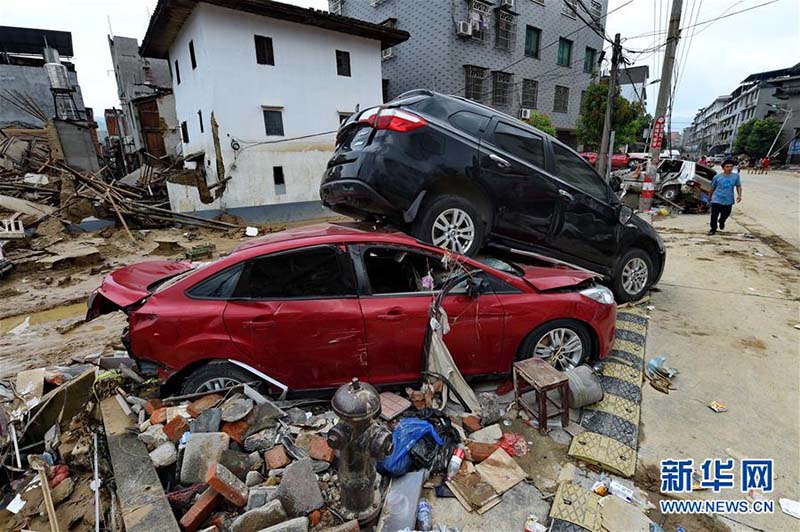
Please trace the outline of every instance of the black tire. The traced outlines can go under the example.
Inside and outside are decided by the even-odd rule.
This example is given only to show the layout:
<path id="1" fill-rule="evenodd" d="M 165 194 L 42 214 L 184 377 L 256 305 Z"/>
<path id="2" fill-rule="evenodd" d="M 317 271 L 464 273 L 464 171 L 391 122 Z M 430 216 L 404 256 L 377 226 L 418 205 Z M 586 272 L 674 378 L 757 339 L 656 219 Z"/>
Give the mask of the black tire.
<path id="1" fill-rule="evenodd" d="M 633 248 L 624 254 L 617 267 L 612 284 L 612 288 L 617 302 L 622 303 L 640 300 L 649 289 L 653 281 L 654 269 L 653 262 L 649 254 L 640 248 Z M 625 280 L 622 277 L 627 277 L 626 272 L 626 266 L 630 265 L 631 269 L 638 271 L 636 277 L 640 279 L 639 275 L 642 273 L 636 269 L 636 260 L 642 261 L 646 268 L 646 274 L 643 286 L 637 289 L 638 281 L 632 283 L 630 289 L 626 288 Z"/>
<path id="2" fill-rule="evenodd" d="M 466 213 L 474 229 L 474 236 L 466 249 L 459 251 L 462 255 L 475 256 L 484 244 L 486 225 L 483 220 L 478 209 L 468 200 L 459 196 L 444 194 L 432 198 L 424 204 L 412 228 L 414 236 L 425 242 L 435 245 L 433 234 L 434 225 L 439 216 L 452 209 L 457 209 Z"/>
<path id="3" fill-rule="evenodd" d="M 542 325 L 533 330 L 525 339 L 519 347 L 515 360 L 518 361 L 530 358 L 534 355 L 534 351 L 537 345 L 548 333 L 557 329 L 566 329 L 573 332 L 580 339 L 581 345 L 581 353 L 579 358 L 574 358 L 570 363 L 575 367 L 595 357 L 594 344 L 590 333 L 585 325 L 574 320 L 568 319 L 559 319 Z M 557 360 L 547 359 L 555 368 L 562 371 L 567 368 Z"/>
<path id="4" fill-rule="evenodd" d="M 259 381 L 257 377 L 240 367 L 225 361 L 214 361 L 203 365 L 191 372 L 183 381 L 181 388 L 181 394 L 185 395 L 209 390 L 203 390 L 203 386 L 216 378 L 230 382 L 230 385 Z"/>
<path id="5" fill-rule="evenodd" d="M 669 186 L 665 187 L 660 191 L 660 196 L 671 202 L 676 203 L 679 199 L 681 194 L 679 187 L 674 185 Z"/>

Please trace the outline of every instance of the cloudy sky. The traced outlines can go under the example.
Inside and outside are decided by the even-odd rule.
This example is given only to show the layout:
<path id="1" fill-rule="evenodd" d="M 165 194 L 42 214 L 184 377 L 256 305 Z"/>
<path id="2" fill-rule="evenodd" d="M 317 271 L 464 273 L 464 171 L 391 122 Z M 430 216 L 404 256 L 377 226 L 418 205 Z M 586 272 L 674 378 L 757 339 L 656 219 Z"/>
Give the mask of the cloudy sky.
<path id="1" fill-rule="evenodd" d="M 750 73 L 789 66 L 800 61 L 800 0 L 778 0 L 770 4 L 708 24 L 684 30 L 678 55 L 678 65 L 682 73 L 673 108 L 673 129 L 680 129 L 689 123 L 697 109 L 711 102 L 716 96 L 730 92 Z M 0 24 L 72 31 L 77 69 L 86 104 L 94 108 L 97 116 L 105 108 L 118 105 L 114 80 L 106 37 L 109 33 L 141 39 L 145 33 L 149 16 L 156 4 L 155 0 L 0 0 Z M 607 33 L 612 36 L 618 32 L 622 34 L 626 48 L 638 51 L 648 49 L 664 41 L 664 33 L 652 35 L 666 28 L 671 0 L 609 0 L 609 11 L 617 9 L 607 20 Z M 682 28 L 765 3 L 771 0 L 684 0 Z M 630 57 L 650 66 L 651 80 L 660 78 L 662 53 L 627 53 Z M 291 0 L 295 4 L 327 9 L 327 0 Z M 658 83 L 648 87 L 651 110 L 655 103 Z M 399 0 L 404 1 L 450 1 L 446 0 Z"/>

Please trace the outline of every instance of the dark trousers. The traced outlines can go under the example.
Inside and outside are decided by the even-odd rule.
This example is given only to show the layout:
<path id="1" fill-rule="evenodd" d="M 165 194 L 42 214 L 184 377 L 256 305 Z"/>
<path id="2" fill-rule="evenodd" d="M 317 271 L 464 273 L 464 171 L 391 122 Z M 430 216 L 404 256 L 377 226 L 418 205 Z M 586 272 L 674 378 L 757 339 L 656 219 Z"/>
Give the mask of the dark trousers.
<path id="1" fill-rule="evenodd" d="M 711 213 L 710 226 L 712 231 L 717 231 L 718 221 L 721 226 L 725 225 L 726 221 L 731 214 L 733 205 L 728 205 L 716 203 L 711 203 Z"/>

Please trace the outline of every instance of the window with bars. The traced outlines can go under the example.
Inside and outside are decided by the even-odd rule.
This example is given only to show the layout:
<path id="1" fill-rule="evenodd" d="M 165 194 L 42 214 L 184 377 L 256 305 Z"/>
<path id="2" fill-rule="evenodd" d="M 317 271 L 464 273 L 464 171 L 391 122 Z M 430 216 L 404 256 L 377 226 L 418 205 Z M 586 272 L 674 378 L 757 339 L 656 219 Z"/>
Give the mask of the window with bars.
<path id="1" fill-rule="evenodd" d="M 578 9 L 577 4 L 577 0 L 562 0 L 562 15 L 564 15 L 574 19 L 576 16 L 575 12 Z"/>
<path id="2" fill-rule="evenodd" d="M 570 67 L 571 65 L 571 59 L 573 42 L 571 40 L 563 38 L 559 38 L 559 42 L 557 60 L 557 64 L 561 66 Z"/>
<path id="3" fill-rule="evenodd" d="M 265 132 L 267 136 L 284 136 L 284 131 L 282 117 L 282 111 L 279 109 L 263 109 L 263 115 L 265 126 Z"/>
<path id="4" fill-rule="evenodd" d="M 338 15 L 342 15 L 342 5 L 344 2 L 344 0 L 329 0 L 329 9 L 330 13 Z"/>
<path id="5" fill-rule="evenodd" d="M 257 64 L 264 65 L 275 65 L 274 58 L 273 43 L 271 38 L 259 35 L 254 35 L 254 41 L 256 54 Z"/>
<path id="6" fill-rule="evenodd" d="M 512 51 L 514 44 L 516 32 L 516 27 L 515 16 L 510 13 L 502 11 L 497 11 L 496 23 L 495 48 L 505 51 Z"/>
<path id="7" fill-rule="evenodd" d="M 471 26 L 472 38 L 483 41 L 486 35 L 486 30 L 488 29 L 489 13 L 489 5 L 480 0 L 472 0 L 470 4 L 469 19 Z"/>
<path id="8" fill-rule="evenodd" d="M 492 104 L 496 106 L 508 106 L 511 101 L 511 88 L 513 76 L 512 74 L 503 72 L 493 72 L 492 95 Z"/>
<path id="9" fill-rule="evenodd" d="M 487 69 L 469 65 L 465 65 L 465 97 L 474 101 L 483 102 L 483 86 L 486 75 Z"/>
<path id="10" fill-rule="evenodd" d="M 595 49 L 590 47 L 586 47 L 585 51 L 583 72 L 590 74 L 594 72 L 595 64 L 595 60 L 597 51 Z"/>
<path id="11" fill-rule="evenodd" d="M 350 54 L 346 51 L 336 50 L 336 55 L 337 75 L 341 76 L 350 77 L 351 75 Z"/>
<path id="12" fill-rule="evenodd" d="M 526 56 L 538 59 L 540 51 L 541 30 L 532 26 L 526 26 L 526 31 L 525 48 L 524 52 Z"/>
<path id="13" fill-rule="evenodd" d="M 553 112 L 559 112 L 564 113 L 568 112 L 569 94 L 569 88 L 564 86 L 560 86 L 556 85 L 555 88 L 554 99 Z"/>
<path id="14" fill-rule="evenodd" d="M 523 79 L 521 101 L 521 107 L 531 109 L 537 108 L 538 92 L 538 81 L 530 79 Z"/>

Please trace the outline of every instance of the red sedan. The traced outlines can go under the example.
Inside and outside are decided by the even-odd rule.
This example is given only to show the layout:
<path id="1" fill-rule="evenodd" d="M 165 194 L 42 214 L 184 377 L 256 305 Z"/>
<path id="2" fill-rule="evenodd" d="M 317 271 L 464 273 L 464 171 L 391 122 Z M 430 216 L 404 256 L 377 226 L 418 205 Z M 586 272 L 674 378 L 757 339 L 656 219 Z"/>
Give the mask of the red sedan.
<path id="1" fill-rule="evenodd" d="M 637 157 L 633 157 L 628 154 L 620 153 L 613 153 L 611 159 L 612 169 L 627 168 L 634 168 L 639 164 L 646 165 L 646 159 Z M 578 154 L 585 159 L 590 165 L 595 166 L 598 155 L 596 152 L 583 152 Z"/>
<path id="2" fill-rule="evenodd" d="M 203 264 L 180 261 L 155 261 L 128 266 L 110 273 L 90 298 L 87 319 L 120 308 L 128 314 L 129 327 L 124 341 L 144 372 L 156 372 L 188 394 L 261 379 L 284 392 L 336 387 L 356 376 L 377 385 L 414 382 L 420 379 L 421 352 L 433 293 L 455 274 L 465 277 L 442 301 L 450 319 L 451 331 L 443 338 L 464 376 L 509 373 L 513 360 L 535 356 L 546 358 L 558 368 L 572 367 L 587 360 L 604 357 L 613 344 L 616 309 L 611 291 L 593 282 L 591 274 L 573 270 L 513 265 L 493 258 L 477 259 L 455 256 L 462 266 L 456 273 L 442 265 L 444 251 L 397 232 L 366 230 L 357 225 L 320 224 L 279 232 L 249 242 L 225 257 Z"/>

